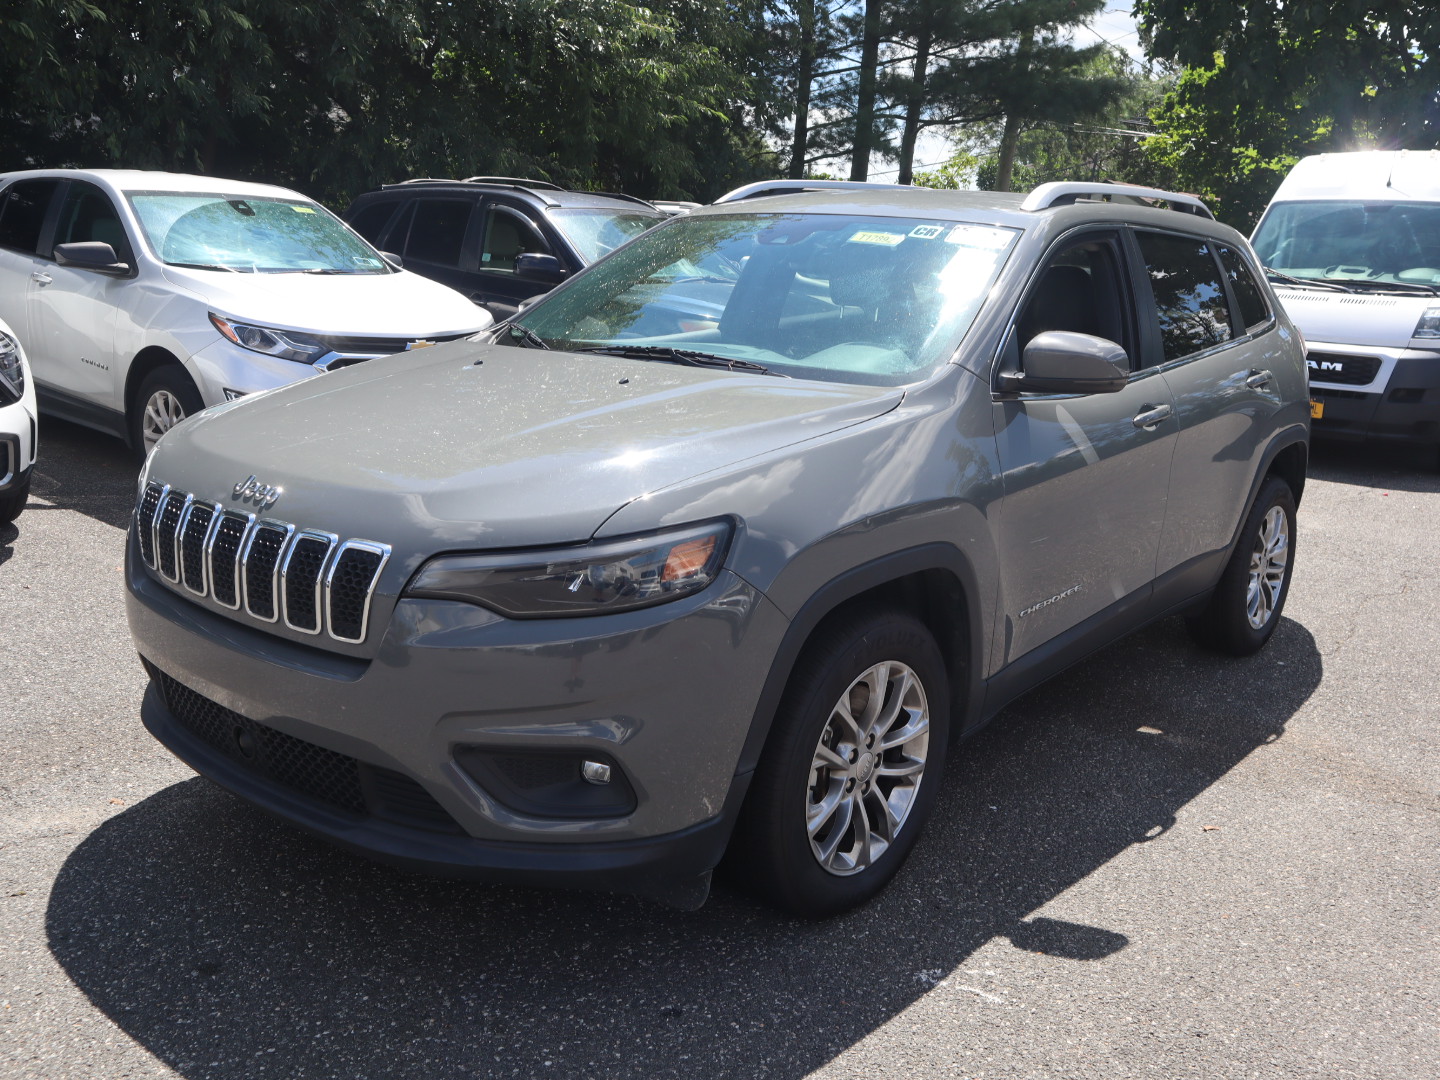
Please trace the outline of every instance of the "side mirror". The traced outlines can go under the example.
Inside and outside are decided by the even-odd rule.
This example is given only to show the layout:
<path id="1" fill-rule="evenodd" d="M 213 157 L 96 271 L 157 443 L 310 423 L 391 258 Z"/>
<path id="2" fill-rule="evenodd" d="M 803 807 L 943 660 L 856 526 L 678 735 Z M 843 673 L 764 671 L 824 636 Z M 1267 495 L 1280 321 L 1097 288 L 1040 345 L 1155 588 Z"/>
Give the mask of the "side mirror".
<path id="1" fill-rule="evenodd" d="M 118 276 L 128 274 L 131 269 L 130 265 L 119 260 L 112 246 L 103 242 L 92 241 L 55 245 L 54 256 L 58 264 L 99 273 Z"/>
<path id="2" fill-rule="evenodd" d="M 554 284 L 564 279 L 568 274 L 559 259 L 552 255 L 535 253 L 522 253 L 516 256 L 515 271 L 517 277 L 524 279 Z"/>
<path id="3" fill-rule="evenodd" d="M 396 269 L 403 269 L 403 261 L 400 256 L 390 252 L 381 251 L 380 254 L 385 261 L 391 266 Z"/>
<path id="4" fill-rule="evenodd" d="M 524 311 L 538 301 L 543 298 L 544 294 L 539 294 L 520 300 L 517 306 L 517 314 Z"/>
<path id="5" fill-rule="evenodd" d="M 1119 392 L 1128 384 L 1129 359 L 1124 349 L 1113 341 L 1088 334 L 1060 331 L 1049 331 L 1035 336 L 1025 347 L 1020 371 L 1002 374 L 1001 389 L 1032 393 L 1091 394 Z"/>

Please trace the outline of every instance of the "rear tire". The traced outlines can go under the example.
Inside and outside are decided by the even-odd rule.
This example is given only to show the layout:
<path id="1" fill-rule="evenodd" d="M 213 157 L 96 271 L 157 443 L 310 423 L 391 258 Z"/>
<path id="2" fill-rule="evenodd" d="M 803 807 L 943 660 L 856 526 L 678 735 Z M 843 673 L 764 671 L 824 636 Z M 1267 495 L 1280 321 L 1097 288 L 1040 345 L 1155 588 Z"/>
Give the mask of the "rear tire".
<path id="1" fill-rule="evenodd" d="M 1265 480 L 1246 519 L 1237 544 L 1206 607 L 1187 621 L 1192 635 L 1203 647 L 1237 656 L 1251 655 L 1264 646 L 1277 628 L 1288 592 L 1294 563 L 1296 505 L 1292 491 L 1285 481 L 1273 475 Z"/>
<path id="2" fill-rule="evenodd" d="M 9 490 L 0 493 L 0 524 L 7 524 L 16 520 L 24 509 L 30 492 L 33 467 L 21 473 Z"/>
<path id="3" fill-rule="evenodd" d="M 930 814 L 941 783 L 949 735 L 949 686 L 943 659 L 931 633 L 913 617 L 896 612 L 870 611 L 847 617 L 820 631 L 801 656 L 776 714 L 775 725 L 755 776 L 742 822 L 728 854 L 728 862 L 774 905 L 803 918 L 826 918 L 862 904 L 883 889 L 904 862 Z"/>
<path id="4" fill-rule="evenodd" d="M 199 391 L 183 367 L 172 363 L 158 368 L 145 377 L 136 393 L 128 420 L 132 448 L 143 461 L 164 434 L 205 407 Z"/>

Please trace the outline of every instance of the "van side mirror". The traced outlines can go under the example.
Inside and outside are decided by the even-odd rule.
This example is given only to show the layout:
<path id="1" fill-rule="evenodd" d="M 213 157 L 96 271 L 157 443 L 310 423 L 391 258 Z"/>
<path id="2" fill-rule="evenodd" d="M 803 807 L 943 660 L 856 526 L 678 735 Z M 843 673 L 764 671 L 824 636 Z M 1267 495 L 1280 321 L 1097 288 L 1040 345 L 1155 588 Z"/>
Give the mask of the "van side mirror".
<path id="1" fill-rule="evenodd" d="M 119 260 L 112 246 L 106 242 L 90 241 L 56 245 L 53 252 L 58 265 L 110 275 L 120 276 L 130 273 L 130 265 Z"/>
<path id="2" fill-rule="evenodd" d="M 553 284 L 563 280 L 567 275 L 565 269 L 557 257 L 548 254 L 532 253 L 522 253 L 516 256 L 515 273 L 518 278 Z"/>
<path id="3" fill-rule="evenodd" d="M 1000 385 L 1002 390 L 1035 393 L 1088 394 L 1119 392 L 1128 384 L 1129 358 L 1122 346 L 1110 340 L 1087 334 L 1064 331 L 1049 331 L 1037 335 L 1026 344 L 1019 371 L 1001 374 Z"/>

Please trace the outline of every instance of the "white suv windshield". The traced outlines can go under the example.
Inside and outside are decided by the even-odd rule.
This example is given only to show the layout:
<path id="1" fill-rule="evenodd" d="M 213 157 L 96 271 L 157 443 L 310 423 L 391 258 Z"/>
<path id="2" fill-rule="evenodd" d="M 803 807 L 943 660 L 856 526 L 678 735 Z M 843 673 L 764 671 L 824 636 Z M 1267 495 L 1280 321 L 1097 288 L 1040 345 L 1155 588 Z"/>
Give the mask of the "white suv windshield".
<path id="1" fill-rule="evenodd" d="M 320 205 L 302 200 L 217 194 L 147 192 L 128 195 L 152 251 L 166 264 L 201 269 L 244 272 L 302 272 L 336 274 L 381 274 L 390 272 L 380 255 Z"/>
<path id="2" fill-rule="evenodd" d="M 656 347 L 688 350 L 761 365 L 775 373 L 799 377 L 882 384 L 910 382 L 947 360 L 970 326 L 1015 241 L 1018 230 L 940 220 L 819 214 L 751 214 L 679 218 L 642 236 L 524 314 L 524 326 L 553 348 L 577 350 L 616 347 Z"/>
<path id="3" fill-rule="evenodd" d="M 1254 236 L 1253 246 L 1265 266 L 1292 276 L 1309 279 L 1387 281 L 1423 285 L 1440 285 L 1440 203 L 1326 201 L 1283 203 L 1272 205 Z"/>
<path id="4" fill-rule="evenodd" d="M 603 209 L 571 209 L 550 210 L 550 216 L 555 225 L 565 233 L 588 265 L 666 218 L 661 215 Z"/>

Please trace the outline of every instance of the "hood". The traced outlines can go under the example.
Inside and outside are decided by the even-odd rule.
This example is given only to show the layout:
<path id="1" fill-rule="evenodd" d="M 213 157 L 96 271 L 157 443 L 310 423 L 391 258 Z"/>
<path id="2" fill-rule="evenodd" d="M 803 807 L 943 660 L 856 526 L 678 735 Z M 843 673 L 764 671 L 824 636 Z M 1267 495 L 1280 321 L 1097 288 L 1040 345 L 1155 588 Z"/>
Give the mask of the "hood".
<path id="1" fill-rule="evenodd" d="M 1427 308 L 1440 305 L 1440 296 L 1384 296 L 1277 287 L 1276 293 L 1287 313 L 1312 347 L 1326 343 L 1359 345 L 1379 348 L 1402 349 L 1409 347 L 1414 330 L 1422 314 Z"/>
<path id="2" fill-rule="evenodd" d="M 383 358 L 208 410 L 165 436 L 149 463 L 149 478 L 239 509 L 233 489 L 253 474 L 259 484 L 284 489 L 264 515 L 306 527 L 391 544 L 402 564 L 441 550 L 492 549 L 583 542 L 619 507 L 649 492 L 875 417 L 898 405 L 903 389 L 803 381 L 618 358 L 453 342 L 397 359 Z"/>
<path id="3" fill-rule="evenodd" d="M 368 275 L 325 275 L 298 273 L 238 273 L 193 270 L 167 265 L 163 272 L 169 281 L 204 298 L 219 315 L 270 327 L 344 337 L 395 337 L 418 338 L 456 334 L 482 329 L 493 321 L 490 314 L 447 286 L 410 272 Z"/>

